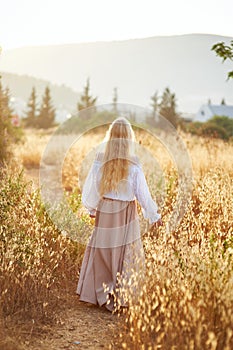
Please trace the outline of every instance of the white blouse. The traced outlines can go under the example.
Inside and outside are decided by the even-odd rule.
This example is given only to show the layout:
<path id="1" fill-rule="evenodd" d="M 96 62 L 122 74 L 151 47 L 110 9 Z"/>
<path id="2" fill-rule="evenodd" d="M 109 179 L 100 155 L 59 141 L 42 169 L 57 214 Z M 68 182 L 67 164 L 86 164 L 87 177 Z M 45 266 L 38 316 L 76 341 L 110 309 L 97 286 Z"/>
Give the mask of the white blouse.
<path id="1" fill-rule="evenodd" d="M 129 173 L 127 181 L 127 186 L 122 187 L 122 189 L 119 187 L 119 192 L 113 191 L 105 194 L 104 197 L 114 199 L 125 201 L 131 201 L 137 199 L 141 206 L 143 215 L 145 219 L 148 219 L 150 224 L 151 224 L 159 220 L 162 216 L 157 212 L 158 208 L 156 202 L 152 198 L 143 172 L 140 163 L 132 163 L 129 169 Z M 101 178 L 101 168 L 102 162 L 96 159 L 93 164 L 89 172 L 84 184 L 82 194 L 82 202 L 91 215 L 95 215 L 96 210 L 98 203 L 100 199 L 99 190 L 99 186 Z"/>

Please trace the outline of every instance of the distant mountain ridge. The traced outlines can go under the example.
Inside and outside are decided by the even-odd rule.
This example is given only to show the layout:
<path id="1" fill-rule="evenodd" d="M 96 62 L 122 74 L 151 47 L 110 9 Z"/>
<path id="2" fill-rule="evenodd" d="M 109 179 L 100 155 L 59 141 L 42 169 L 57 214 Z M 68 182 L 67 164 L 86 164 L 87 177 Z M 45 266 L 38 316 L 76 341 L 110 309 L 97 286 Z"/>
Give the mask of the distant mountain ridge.
<path id="1" fill-rule="evenodd" d="M 46 85 L 50 87 L 52 101 L 54 106 L 56 110 L 56 119 L 61 122 L 66 119 L 66 116 L 75 111 L 80 94 L 76 92 L 69 87 L 62 85 L 52 84 L 47 80 L 38 79 L 27 75 L 21 75 L 10 73 L 0 72 L 2 79 L 2 83 L 4 88 L 8 87 L 12 98 L 12 106 L 15 112 L 23 117 L 27 108 L 27 102 L 31 93 L 32 87 L 35 87 L 36 90 L 38 107 L 40 107 L 42 96 L 44 92 Z"/>
<path id="2" fill-rule="evenodd" d="M 0 74 L 2 77 L 3 86 L 9 88 L 13 96 L 16 96 L 23 99 L 23 100 L 27 101 L 30 95 L 33 86 L 35 87 L 38 98 L 38 104 L 41 100 L 41 97 L 44 92 L 46 86 L 48 85 L 51 91 L 51 95 L 55 106 L 58 107 L 62 105 L 65 107 L 75 107 L 79 98 L 79 94 L 73 90 L 69 87 L 62 85 L 53 84 L 47 80 L 44 80 L 33 77 L 32 76 L 15 74 L 12 73 L 0 72 Z"/>
<path id="3" fill-rule="evenodd" d="M 229 42 L 232 38 L 215 35 L 199 34 L 186 34 L 188 35 L 156 37 L 121 41 L 88 43 L 19 48 L 3 52 L 0 61 L 0 71 L 29 75 L 50 81 L 57 84 L 64 84 L 77 91 L 83 90 L 87 77 L 90 77 L 91 93 L 98 98 L 97 103 L 112 103 L 113 88 L 117 86 L 119 94 L 119 103 L 129 103 L 148 107 L 150 103 L 150 97 L 156 90 L 161 94 L 167 85 L 177 96 L 179 111 L 196 112 L 203 103 L 210 99 L 212 103 L 217 104 L 224 98 L 227 104 L 233 104 L 233 81 L 226 81 L 227 72 L 232 69 L 231 62 L 221 63 L 221 59 L 215 56 L 211 48 L 214 43 L 221 41 Z"/>

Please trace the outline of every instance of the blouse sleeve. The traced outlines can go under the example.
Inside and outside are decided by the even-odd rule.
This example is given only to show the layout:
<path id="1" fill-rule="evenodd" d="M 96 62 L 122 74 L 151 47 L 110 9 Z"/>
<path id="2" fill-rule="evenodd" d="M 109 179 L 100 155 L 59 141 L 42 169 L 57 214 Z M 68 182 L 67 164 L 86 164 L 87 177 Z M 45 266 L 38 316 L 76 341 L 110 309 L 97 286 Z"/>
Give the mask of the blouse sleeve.
<path id="1" fill-rule="evenodd" d="M 135 195 L 137 199 L 141 206 L 143 215 L 145 219 L 148 219 L 150 224 L 151 224 L 157 221 L 161 218 L 161 216 L 158 212 L 157 213 L 158 209 L 156 202 L 152 199 L 146 180 L 145 176 L 140 166 L 137 166 L 136 177 L 134 183 L 134 187 Z"/>
<path id="2" fill-rule="evenodd" d="M 90 215 L 95 215 L 97 206 L 100 198 L 98 187 L 97 176 L 100 169 L 100 162 L 97 160 L 95 160 L 92 165 L 85 181 L 82 192 L 82 203 L 87 210 L 88 210 Z"/>

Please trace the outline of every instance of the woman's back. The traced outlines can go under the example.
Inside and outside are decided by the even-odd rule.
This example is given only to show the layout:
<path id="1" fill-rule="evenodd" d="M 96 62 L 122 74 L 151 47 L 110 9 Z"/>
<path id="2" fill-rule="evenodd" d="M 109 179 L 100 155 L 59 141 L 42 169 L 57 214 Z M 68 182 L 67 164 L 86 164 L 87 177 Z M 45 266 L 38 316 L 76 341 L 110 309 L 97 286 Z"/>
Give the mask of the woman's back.
<path id="1" fill-rule="evenodd" d="M 111 199 L 126 201 L 132 201 L 136 199 L 138 200 L 141 206 L 144 217 L 149 220 L 150 223 L 156 222 L 161 217 L 157 212 L 158 209 L 156 204 L 153 200 L 150 193 L 143 171 L 137 156 L 132 156 L 129 160 L 128 174 L 126 179 L 122 179 L 118 184 L 117 189 L 112 189 L 106 192 L 101 197 L 99 190 L 102 177 L 103 176 L 102 171 L 104 160 L 104 154 L 102 153 L 97 153 L 96 158 L 88 175 L 83 188 L 82 199 L 84 206 L 89 210 L 90 214 L 94 214 L 94 210 L 97 206 L 99 201 L 103 197 Z M 113 173 L 114 169 L 112 169 Z"/>

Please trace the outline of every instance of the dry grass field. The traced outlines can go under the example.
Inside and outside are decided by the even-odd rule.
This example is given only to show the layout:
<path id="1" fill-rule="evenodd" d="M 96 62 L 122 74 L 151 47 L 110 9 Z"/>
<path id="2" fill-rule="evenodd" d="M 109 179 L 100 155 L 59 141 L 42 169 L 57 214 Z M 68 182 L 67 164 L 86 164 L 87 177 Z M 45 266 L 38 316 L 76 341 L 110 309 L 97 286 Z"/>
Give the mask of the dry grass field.
<path id="1" fill-rule="evenodd" d="M 233 212 L 232 208 L 233 188 L 233 145 L 220 140 L 196 137 L 181 133 L 192 162 L 193 178 L 193 188 L 188 208 L 178 227 L 172 232 L 168 232 L 166 224 L 177 201 L 177 171 L 169 154 L 159 141 L 144 131 L 136 130 L 136 136 L 140 144 L 139 153 L 152 195 L 157 199 L 165 225 L 153 232 L 145 233 L 142 237 L 146 256 L 146 268 L 143 274 L 133 273 L 129 287 L 125 285 L 122 292 L 130 305 L 119 318 L 110 319 L 100 310 L 101 328 L 112 322 L 116 336 L 111 342 L 108 336 L 102 346 L 109 349 L 216 350 L 233 350 Z M 43 326 L 59 324 L 60 314 L 64 308 L 77 309 L 77 301 L 74 293 L 85 246 L 78 240 L 73 240 L 61 234 L 47 214 L 45 206 L 40 197 L 38 177 L 39 170 L 56 162 L 68 141 L 66 136 L 57 136 L 57 141 L 50 153 L 51 159 L 45 159 L 45 164 L 40 164 L 42 155 L 51 135 L 32 132 L 27 132 L 25 142 L 14 148 L 14 165 L 0 172 L 0 211 L 1 221 L 0 234 L 1 240 L 0 291 L 1 295 L 0 310 L 0 350 L 36 349 L 35 339 L 44 339 Z M 85 177 L 94 155 L 95 148 L 104 137 L 103 130 L 81 136 L 69 150 L 64 159 L 62 170 L 62 185 L 71 208 L 80 219 L 78 237 L 84 236 L 92 230 L 92 223 L 80 204 L 80 185 Z M 93 312 L 93 331 L 98 332 L 96 325 L 97 309 L 90 308 L 77 316 L 82 318 L 87 311 L 89 319 L 88 328 L 92 332 L 91 316 Z M 51 338 L 47 349 L 62 349 L 67 347 L 53 346 Z M 139 208 L 142 229 L 144 233 L 146 225 Z M 98 348 L 97 346 L 81 347 L 82 343 L 79 348 Z M 84 323 L 80 321 L 80 327 L 88 327 Z M 52 182 L 56 178 L 50 173 Z M 76 321 L 77 332 L 81 332 Z M 46 343 L 39 348 L 46 349 Z M 24 168 L 24 173 L 20 173 L 20 168 Z"/>

